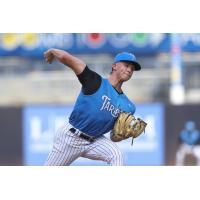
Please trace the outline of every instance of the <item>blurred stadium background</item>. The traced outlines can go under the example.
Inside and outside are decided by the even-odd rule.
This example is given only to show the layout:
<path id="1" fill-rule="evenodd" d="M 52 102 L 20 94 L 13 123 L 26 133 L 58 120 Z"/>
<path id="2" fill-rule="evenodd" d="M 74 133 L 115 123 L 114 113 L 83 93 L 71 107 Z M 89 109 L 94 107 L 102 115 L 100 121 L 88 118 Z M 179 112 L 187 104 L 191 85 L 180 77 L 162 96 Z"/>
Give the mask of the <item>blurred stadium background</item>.
<path id="1" fill-rule="evenodd" d="M 54 132 L 69 116 L 76 98 L 79 93 L 81 86 L 73 72 L 65 66 L 57 62 L 50 65 L 44 62 L 43 53 L 49 48 L 57 48 L 66 50 L 84 60 L 89 67 L 105 77 L 110 73 L 113 56 L 122 51 L 128 51 L 134 53 L 144 69 L 139 72 L 135 72 L 131 80 L 124 84 L 124 90 L 137 106 L 136 115 L 145 119 L 148 123 L 146 134 L 135 140 L 132 147 L 130 140 L 118 144 L 125 154 L 125 165 L 198 165 L 200 158 L 199 138 L 200 124 L 200 42 L 200 34 L 150 33 L 57 33 L 0 33 L 0 165 L 42 165 L 51 147 Z M 104 163 L 84 159 L 80 159 L 72 165 L 104 165 Z"/>

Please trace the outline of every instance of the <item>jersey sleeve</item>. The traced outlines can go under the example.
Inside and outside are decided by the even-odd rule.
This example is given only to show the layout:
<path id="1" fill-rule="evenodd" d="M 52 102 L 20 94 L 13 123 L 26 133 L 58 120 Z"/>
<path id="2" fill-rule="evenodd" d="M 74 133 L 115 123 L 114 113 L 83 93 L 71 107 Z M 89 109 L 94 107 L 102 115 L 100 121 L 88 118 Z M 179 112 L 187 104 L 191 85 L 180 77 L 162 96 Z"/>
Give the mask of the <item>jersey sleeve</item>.
<path id="1" fill-rule="evenodd" d="M 79 80 L 82 85 L 82 90 L 85 95 L 90 95 L 96 92 L 99 88 L 101 84 L 102 78 L 99 74 L 89 69 L 88 66 L 86 66 L 82 73 L 78 75 L 77 76 Z"/>

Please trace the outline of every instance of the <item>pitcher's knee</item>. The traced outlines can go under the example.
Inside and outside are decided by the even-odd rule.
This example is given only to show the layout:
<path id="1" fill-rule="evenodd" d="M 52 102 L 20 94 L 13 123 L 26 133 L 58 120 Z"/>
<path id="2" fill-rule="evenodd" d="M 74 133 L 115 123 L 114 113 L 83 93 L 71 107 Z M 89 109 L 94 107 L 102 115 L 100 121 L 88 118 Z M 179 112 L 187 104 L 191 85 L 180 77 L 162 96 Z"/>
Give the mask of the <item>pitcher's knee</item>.
<path id="1" fill-rule="evenodd" d="M 115 151 L 110 160 L 109 164 L 113 166 L 122 166 L 124 163 L 124 159 L 123 154 L 120 150 L 116 150 L 118 151 Z"/>

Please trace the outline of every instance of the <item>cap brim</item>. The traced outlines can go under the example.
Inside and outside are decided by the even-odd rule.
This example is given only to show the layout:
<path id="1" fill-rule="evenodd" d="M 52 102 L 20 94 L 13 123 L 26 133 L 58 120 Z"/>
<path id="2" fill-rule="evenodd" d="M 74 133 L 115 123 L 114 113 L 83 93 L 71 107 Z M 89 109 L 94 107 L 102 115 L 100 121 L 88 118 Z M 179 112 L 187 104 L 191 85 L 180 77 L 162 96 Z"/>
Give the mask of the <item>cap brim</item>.
<path id="1" fill-rule="evenodd" d="M 128 62 L 133 63 L 135 67 L 135 71 L 137 71 L 141 70 L 141 65 L 138 63 L 133 61 L 127 60 L 120 60 L 113 62 L 116 63 L 121 61 L 125 61 Z"/>
<path id="2" fill-rule="evenodd" d="M 135 67 L 135 71 L 137 71 L 141 70 L 141 65 L 139 63 L 131 61 L 134 65 Z"/>

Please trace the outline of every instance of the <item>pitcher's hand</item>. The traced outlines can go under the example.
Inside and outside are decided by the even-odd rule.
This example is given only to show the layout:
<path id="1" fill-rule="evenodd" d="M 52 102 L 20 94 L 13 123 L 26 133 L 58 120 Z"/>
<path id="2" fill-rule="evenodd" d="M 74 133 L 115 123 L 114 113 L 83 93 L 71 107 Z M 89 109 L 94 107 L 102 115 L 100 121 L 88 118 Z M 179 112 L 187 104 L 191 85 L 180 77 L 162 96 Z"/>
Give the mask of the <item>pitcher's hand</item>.
<path id="1" fill-rule="evenodd" d="M 45 52 L 44 53 L 44 57 L 47 63 L 51 64 L 53 61 L 55 57 L 53 53 L 52 54 L 53 49 L 50 49 Z"/>

